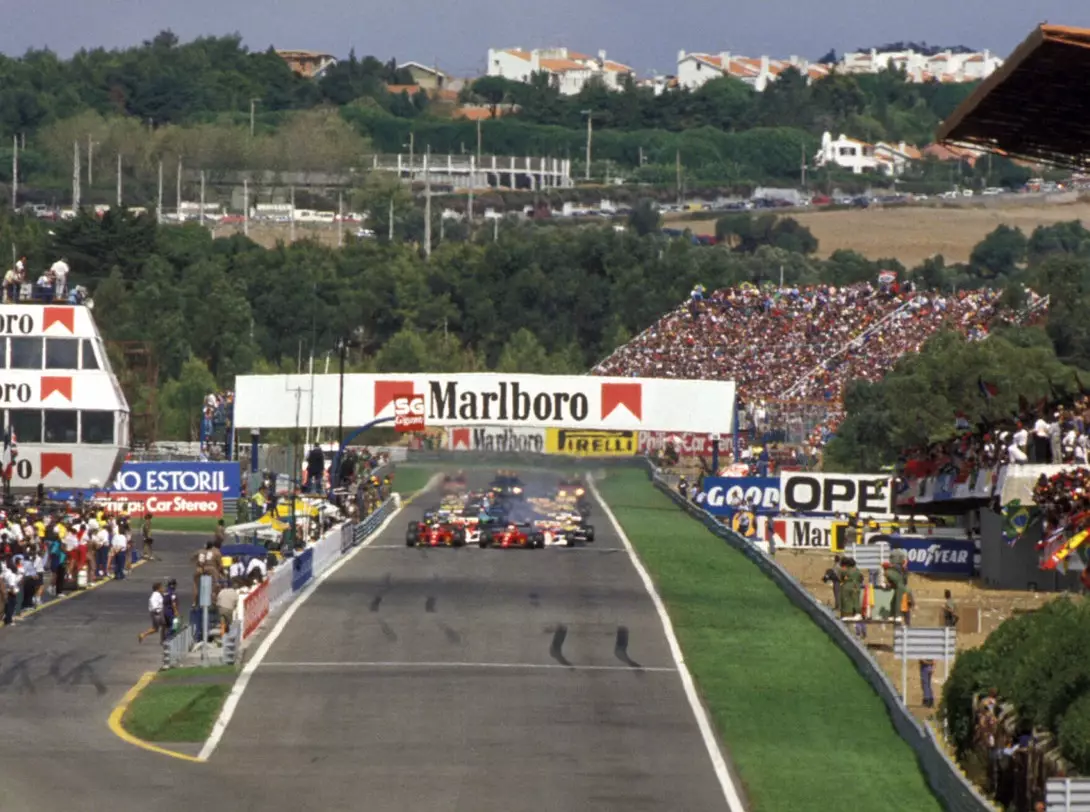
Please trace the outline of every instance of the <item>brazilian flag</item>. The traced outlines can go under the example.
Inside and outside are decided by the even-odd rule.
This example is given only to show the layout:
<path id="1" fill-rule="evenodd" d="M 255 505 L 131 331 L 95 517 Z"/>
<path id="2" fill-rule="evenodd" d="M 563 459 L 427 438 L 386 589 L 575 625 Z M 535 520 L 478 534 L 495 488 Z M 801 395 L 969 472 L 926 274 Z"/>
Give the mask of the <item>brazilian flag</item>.
<path id="1" fill-rule="evenodd" d="M 1003 531 L 1004 538 L 1009 545 L 1013 545 L 1040 517 L 1040 512 L 1036 505 L 1022 505 L 1020 500 L 1016 499 L 1002 507 Z"/>

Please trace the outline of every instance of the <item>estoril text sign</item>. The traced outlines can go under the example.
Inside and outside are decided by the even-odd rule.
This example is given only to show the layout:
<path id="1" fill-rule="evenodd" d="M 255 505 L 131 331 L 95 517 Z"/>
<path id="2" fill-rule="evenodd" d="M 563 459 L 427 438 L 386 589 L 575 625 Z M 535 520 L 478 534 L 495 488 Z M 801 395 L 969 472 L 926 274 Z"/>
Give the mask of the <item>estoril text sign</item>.
<path id="1" fill-rule="evenodd" d="M 621 431 L 731 432 L 735 391 L 733 382 L 720 381 L 475 373 L 471 374 L 347 375 L 343 377 L 344 426 L 357 426 L 394 416 L 396 399 L 423 395 L 426 425 L 440 427 L 470 427 L 481 426 L 598 429 Z M 317 427 L 337 426 L 341 391 L 338 375 L 255 375 L 236 378 L 235 423 L 238 428 L 295 428 L 301 413 Z"/>

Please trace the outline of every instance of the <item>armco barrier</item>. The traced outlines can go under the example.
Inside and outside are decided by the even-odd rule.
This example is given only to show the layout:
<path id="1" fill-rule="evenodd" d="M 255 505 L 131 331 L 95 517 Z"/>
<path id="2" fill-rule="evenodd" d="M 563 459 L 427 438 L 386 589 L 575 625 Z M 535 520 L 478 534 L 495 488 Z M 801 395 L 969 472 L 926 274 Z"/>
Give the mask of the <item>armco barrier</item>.
<path id="1" fill-rule="evenodd" d="M 809 615 L 850 657 L 860 672 L 885 703 L 898 732 L 915 751 L 932 790 L 948 812 L 995 812 L 996 807 L 986 800 L 948 756 L 931 728 L 917 721 L 904 706 L 897 691 L 878 663 L 828 607 L 818 601 L 790 574 L 757 546 L 731 531 L 697 505 L 681 497 L 666 479 L 653 472 L 652 477 L 654 484 L 710 530 L 746 556 L 780 587 L 793 603 Z"/>
<path id="2" fill-rule="evenodd" d="M 289 561 L 284 561 L 270 573 L 268 580 L 269 585 L 268 589 L 269 613 L 275 613 L 291 599 L 292 591 L 293 569 Z"/>
<path id="3" fill-rule="evenodd" d="M 299 592 L 313 576 L 314 572 L 313 565 L 314 556 L 313 552 L 313 548 L 308 548 L 292 558 L 292 582 L 291 587 L 293 593 Z"/>

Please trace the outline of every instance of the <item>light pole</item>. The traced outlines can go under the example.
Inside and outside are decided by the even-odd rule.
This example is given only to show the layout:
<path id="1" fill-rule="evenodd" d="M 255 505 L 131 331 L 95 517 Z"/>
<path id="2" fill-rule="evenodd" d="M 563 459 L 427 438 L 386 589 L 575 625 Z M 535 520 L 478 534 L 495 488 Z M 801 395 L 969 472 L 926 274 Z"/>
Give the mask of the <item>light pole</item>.
<path id="1" fill-rule="evenodd" d="M 338 339 L 337 346 L 339 355 L 338 412 L 338 426 L 337 441 L 338 445 L 343 444 L 344 434 L 343 418 L 344 406 L 344 382 L 347 353 L 349 348 L 359 348 L 363 343 L 359 340 L 360 330 L 356 330 L 354 336 Z M 331 478 L 331 483 L 334 488 L 339 486 L 341 479 L 341 467 L 339 463 Z"/>
<path id="2" fill-rule="evenodd" d="M 250 98 L 250 135 L 252 139 L 255 134 L 255 121 L 256 105 L 262 101 L 260 98 Z"/>
<path id="3" fill-rule="evenodd" d="M 587 117 L 586 157 L 585 180 L 590 182 L 591 176 L 592 143 L 593 131 L 593 111 L 589 109 L 584 109 L 581 113 Z"/>

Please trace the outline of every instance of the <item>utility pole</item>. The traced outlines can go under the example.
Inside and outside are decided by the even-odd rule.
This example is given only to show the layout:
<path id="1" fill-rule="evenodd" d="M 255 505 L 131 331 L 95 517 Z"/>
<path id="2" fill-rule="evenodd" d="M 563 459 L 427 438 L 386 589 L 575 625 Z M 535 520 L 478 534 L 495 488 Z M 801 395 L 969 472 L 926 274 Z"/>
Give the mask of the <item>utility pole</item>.
<path id="1" fill-rule="evenodd" d="M 18 207 L 17 201 L 18 195 L 18 165 L 19 143 L 18 136 L 13 136 L 12 178 L 12 210 L 15 211 Z"/>
<path id="2" fill-rule="evenodd" d="M 248 179 L 244 179 L 243 184 L 243 217 L 244 235 L 248 237 L 249 229 L 249 194 Z"/>
<path id="3" fill-rule="evenodd" d="M 182 203 L 182 174 L 183 166 L 182 159 L 179 155 L 177 167 L 176 184 L 176 216 L 179 223 L 183 222 Z"/>
<path id="4" fill-rule="evenodd" d="M 800 144 L 800 155 L 801 183 L 801 188 L 805 191 L 807 183 L 807 165 L 805 148 L 805 144 Z"/>
<path id="5" fill-rule="evenodd" d="M 431 186 L 429 165 L 430 149 L 430 145 L 428 145 L 424 158 L 423 166 L 425 178 L 425 198 L 424 251 L 426 257 L 430 257 L 432 245 L 431 232 Z"/>
<path id="6" fill-rule="evenodd" d="M 206 179 L 205 172 L 202 168 L 200 172 L 200 187 L 199 210 L 199 218 L 202 229 L 205 225 L 206 197 Z"/>
<path id="7" fill-rule="evenodd" d="M 498 241 L 499 229 L 499 217 L 493 218 L 494 228 L 494 242 Z"/>
<path id="8" fill-rule="evenodd" d="M 116 168 L 116 200 L 118 208 L 122 207 L 123 190 L 122 183 L 122 156 L 119 151 L 117 155 Z"/>
<path id="9" fill-rule="evenodd" d="M 468 192 L 468 198 L 466 215 L 467 223 L 472 225 L 474 216 L 474 185 L 475 179 L 472 172 L 470 174 L 470 184 Z"/>
<path id="10" fill-rule="evenodd" d="M 388 234 L 388 242 L 392 244 L 394 240 L 394 198 L 392 193 L 389 202 L 389 211 Z"/>
<path id="11" fill-rule="evenodd" d="M 477 139 L 477 161 L 478 167 L 481 163 L 482 157 L 482 123 L 479 118 L 476 123 Z"/>
<path id="12" fill-rule="evenodd" d="M 337 233 L 338 247 L 343 249 L 344 243 L 344 228 L 343 230 L 344 218 L 343 192 L 338 192 L 338 208 Z"/>
<path id="13" fill-rule="evenodd" d="M 256 115 L 256 104 L 262 100 L 258 98 L 250 98 L 250 136 L 252 139 L 255 135 Z"/>
<path id="14" fill-rule="evenodd" d="M 680 157 L 680 152 L 679 148 L 676 152 L 675 160 L 676 182 L 677 204 L 680 206 L 682 202 L 682 173 Z"/>
<path id="15" fill-rule="evenodd" d="M 89 133 L 87 141 L 87 179 L 89 190 L 93 185 L 93 142 L 92 137 Z"/>
<path id="16" fill-rule="evenodd" d="M 585 180 L 589 182 L 591 178 L 592 144 L 593 134 L 593 110 L 587 109 L 582 111 L 587 117 L 586 157 Z"/>
<path id="17" fill-rule="evenodd" d="M 295 222 L 296 224 L 295 211 L 295 189 L 293 184 L 290 188 L 290 204 L 291 208 L 290 217 L 290 242 L 293 244 L 296 238 Z"/>
<path id="18" fill-rule="evenodd" d="M 161 225 L 163 216 L 162 212 L 163 208 L 163 163 L 161 158 L 158 163 L 158 188 L 157 195 L 156 218 L 157 224 Z"/>
<path id="19" fill-rule="evenodd" d="M 81 178 L 80 163 L 80 150 L 78 141 L 74 141 L 73 166 L 73 176 L 72 174 L 73 186 L 72 198 L 73 204 L 73 212 L 77 213 L 80 207 L 81 190 L 80 185 Z"/>
<path id="20" fill-rule="evenodd" d="M 410 191 L 415 180 L 415 168 L 414 164 L 415 146 L 415 135 L 413 131 L 410 131 L 409 146 L 409 157 L 410 179 Z"/>

